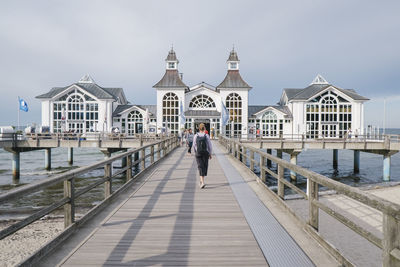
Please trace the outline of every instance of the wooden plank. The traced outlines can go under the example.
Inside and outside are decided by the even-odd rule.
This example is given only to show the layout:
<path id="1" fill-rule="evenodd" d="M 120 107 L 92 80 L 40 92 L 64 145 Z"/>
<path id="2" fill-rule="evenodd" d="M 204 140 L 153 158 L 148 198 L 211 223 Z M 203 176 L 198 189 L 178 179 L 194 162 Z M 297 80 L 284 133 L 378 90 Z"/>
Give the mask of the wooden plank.
<path id="1" fill-rule="evenodd" d="M 143 186 L 110 216 L 92 235 L 63 262 L 63 266 L 85 265 L 130 265 L 141 266 L 145 265 L 182 266 L 192 265 L 199 266 L 267 266 L 265 259 L 246 221 L 217 160 L 213 158 L 209 163 L 209 173 L 205 180 L 207 188 L 199 189 L 199 180 L 195 158 L 187 154 L 184 148 L 179 148 L 168 157 L 152 175 Z"/>

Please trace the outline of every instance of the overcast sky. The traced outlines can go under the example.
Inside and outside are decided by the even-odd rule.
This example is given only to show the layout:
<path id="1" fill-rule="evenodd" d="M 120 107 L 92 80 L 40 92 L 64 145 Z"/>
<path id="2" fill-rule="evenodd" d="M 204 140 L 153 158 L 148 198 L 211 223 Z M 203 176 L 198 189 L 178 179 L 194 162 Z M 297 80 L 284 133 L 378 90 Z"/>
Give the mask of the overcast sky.
<path id="1" fill-rule="evenodd" d="M 172 43 L 180 61 L 179 71 L 184 73 L 184 82 L 191 86 L 203 81 L 215 86 L 224 79 L 226 72 L 226 61 L 233 44 L 241 61 L 240 70 L 242 76 L 253 88 L 250 92 L 249 104 L 275 104 L 279 99 L 283 88 L 305 88 L 318 73 L 334 85 L 343 88 L 353 88 L 360 94 L 371 99 L 366 105 L 366 124 L 383 125 L 383 99 L 387 98 L 387 127 L 400 127 L 400 89 L 398 80 L 400 75 L 400 1 L 231 1 L 68 1 L 2 1 L 0 6 L 0 125 L 17 124 L 18 95 L 23 97 L 29 105 L 30 111 L 26 113 L 21 112 L 21 125 L 31 122 L 41 123 L 40 101 L 34 97 L 48 91 L 53 87 L 71 85 L 87 73 L 102 87 L 122 87 L 129 101 L 136 104 L 156 104 L 155 89 L 151 87 L 162 78 L 165 70 L 165 59 Z"/>

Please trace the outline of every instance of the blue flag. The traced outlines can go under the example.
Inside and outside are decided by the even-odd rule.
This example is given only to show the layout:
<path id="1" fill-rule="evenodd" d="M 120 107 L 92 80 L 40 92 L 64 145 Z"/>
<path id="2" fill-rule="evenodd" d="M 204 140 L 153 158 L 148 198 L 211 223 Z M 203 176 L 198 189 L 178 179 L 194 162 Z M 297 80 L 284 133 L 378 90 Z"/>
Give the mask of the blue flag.
<path id="1" fill-rule="evenodd" d="M 180 114 L 181 124 L 185 124 L 186 120 L 183 109 L 182 101 L 180 101 Z"/>
<path id="2" fill-rule="evenodd" d="M 18 97 L 19 103 L 19 109 L 23 111 L 28 112 L 29 108 L 28 110 L 28 105 L 23 99 Z"/>
<path id="3" fill-rule="evenodd" d="M 227 123 L 229 119 L 229 113 L 226 107 L 223 102 L 224 101 L 221 101 L 222 109 L 222 126 L 225 126 Z"/>

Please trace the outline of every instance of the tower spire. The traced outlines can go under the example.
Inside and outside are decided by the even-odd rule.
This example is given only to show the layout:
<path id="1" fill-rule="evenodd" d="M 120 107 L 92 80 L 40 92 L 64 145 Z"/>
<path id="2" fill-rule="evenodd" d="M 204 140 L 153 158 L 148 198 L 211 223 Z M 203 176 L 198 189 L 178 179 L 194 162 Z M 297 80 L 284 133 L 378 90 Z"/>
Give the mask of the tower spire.
<path id="1" fill-rule="evenodd" d="M 237 55 L 237 53 L 234 49 L 234 44 L 232 50 L 230 53 L 229 57 L 227 61 L 228 65 L 228 70 L 239 70 L 239 63 L 240 61 Z"/>

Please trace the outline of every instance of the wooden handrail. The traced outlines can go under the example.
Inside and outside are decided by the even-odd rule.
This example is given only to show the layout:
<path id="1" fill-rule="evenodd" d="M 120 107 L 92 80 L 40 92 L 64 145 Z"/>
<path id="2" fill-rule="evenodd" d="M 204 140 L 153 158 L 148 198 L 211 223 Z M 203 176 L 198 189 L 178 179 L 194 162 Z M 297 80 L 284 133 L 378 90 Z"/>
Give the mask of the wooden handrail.
<path id="1" fill-rule="evenodd" d="M 141 147 L 136 149 L 130 150 L 101 161 L 41 180 L 9 191 L 0 195 L 0 203 L 9 202 L 13 200 L 44 189 L 55 184 L 64 182 L 64 197 L 52 204 L 40 210 L 20 221 L 0 231 L 0 240 L 8 236 L 57 209 L 64 206 L 64 224 L 66 228 L 75 221 L 75 199 L 101 184 L 105 183 L 105 198 L 109 198 L 112 193 L 112 181 L 115 176 L 126 173 L 127 179 L 126 184 L 131 178 L 133 167 L 137 164 L 142 163 L 141 170 L 146 169 L 145 162 L 146 158 L 152 156 L 151 154 L 146 154 L 146 149 L 150 147 L 150 153 L 158 153 L 157 161 L 164 157 L 178 145 L 177 137 L 173 136 Z M 75 192 L 74 179 L 83 174 L 98 168 L 104 166 L 105 173 L 105 177 Z M 112 173 L 112 162 L 123 159 L 128 158 L 128 164 L 124 167 L 116 172 Z M 139 159 L 131 163 L 133 153 L 138 153 L 141 155 Z M 153 149 L 155 146 L 164 148 L 161 156 L 158 150 Z M 155 162 L 153 161 L 150 166 Z"/>
<path id="2" fill-rule="evenodd" d="M 267 172 L 273 177 L 278 180 L 278 197 L 284 200 L 284 186 L 288 186 L 307 199 L 309 204 L 309 217 L 307 223 L 314 231 L 318 231 L 319 215 L 319 208 L 354 231 L 365 238 L 372 243 L 383 250 L 383 266 L 397 266 L 400 260 L 398 241 L 400 238 L 400 233 L 395 229 L 400 229 L 400 205 L 391 202 L 356 188 L 346 185 L 322 175 L 289 162 L 243 143 L 238 140 L 220 136 L 219 141 L 234 157 L 249 167 L 240 159 L 247 158 L 247 151 L 250 151 L 250 168 L 253 172 L 254 165 L 258 165 L 260 169 L 260 177 L 258 179 L 265 182 L 265 173 Z M 319 184 L 375 209 L 383 213 L 383 230 L 384 238 L 380 239 L 370 232 L 364 229 L 341 214 L 329 208 L 318 200 L 318 192 Z M 290 170 L 306 178 L 308 182 L 308 195 L 295 185 L 290 183 L 284 179 L 283 174 L 285 168 Z M 267 159 L 276 163 L 278 167 L 278 174 L 268 169 L 265 165 Z M 260 157 L 259 163 L 253 158 L 256 152 Z M 386 136 L 384 140 L 386 141 L 393 137 Z"/>

